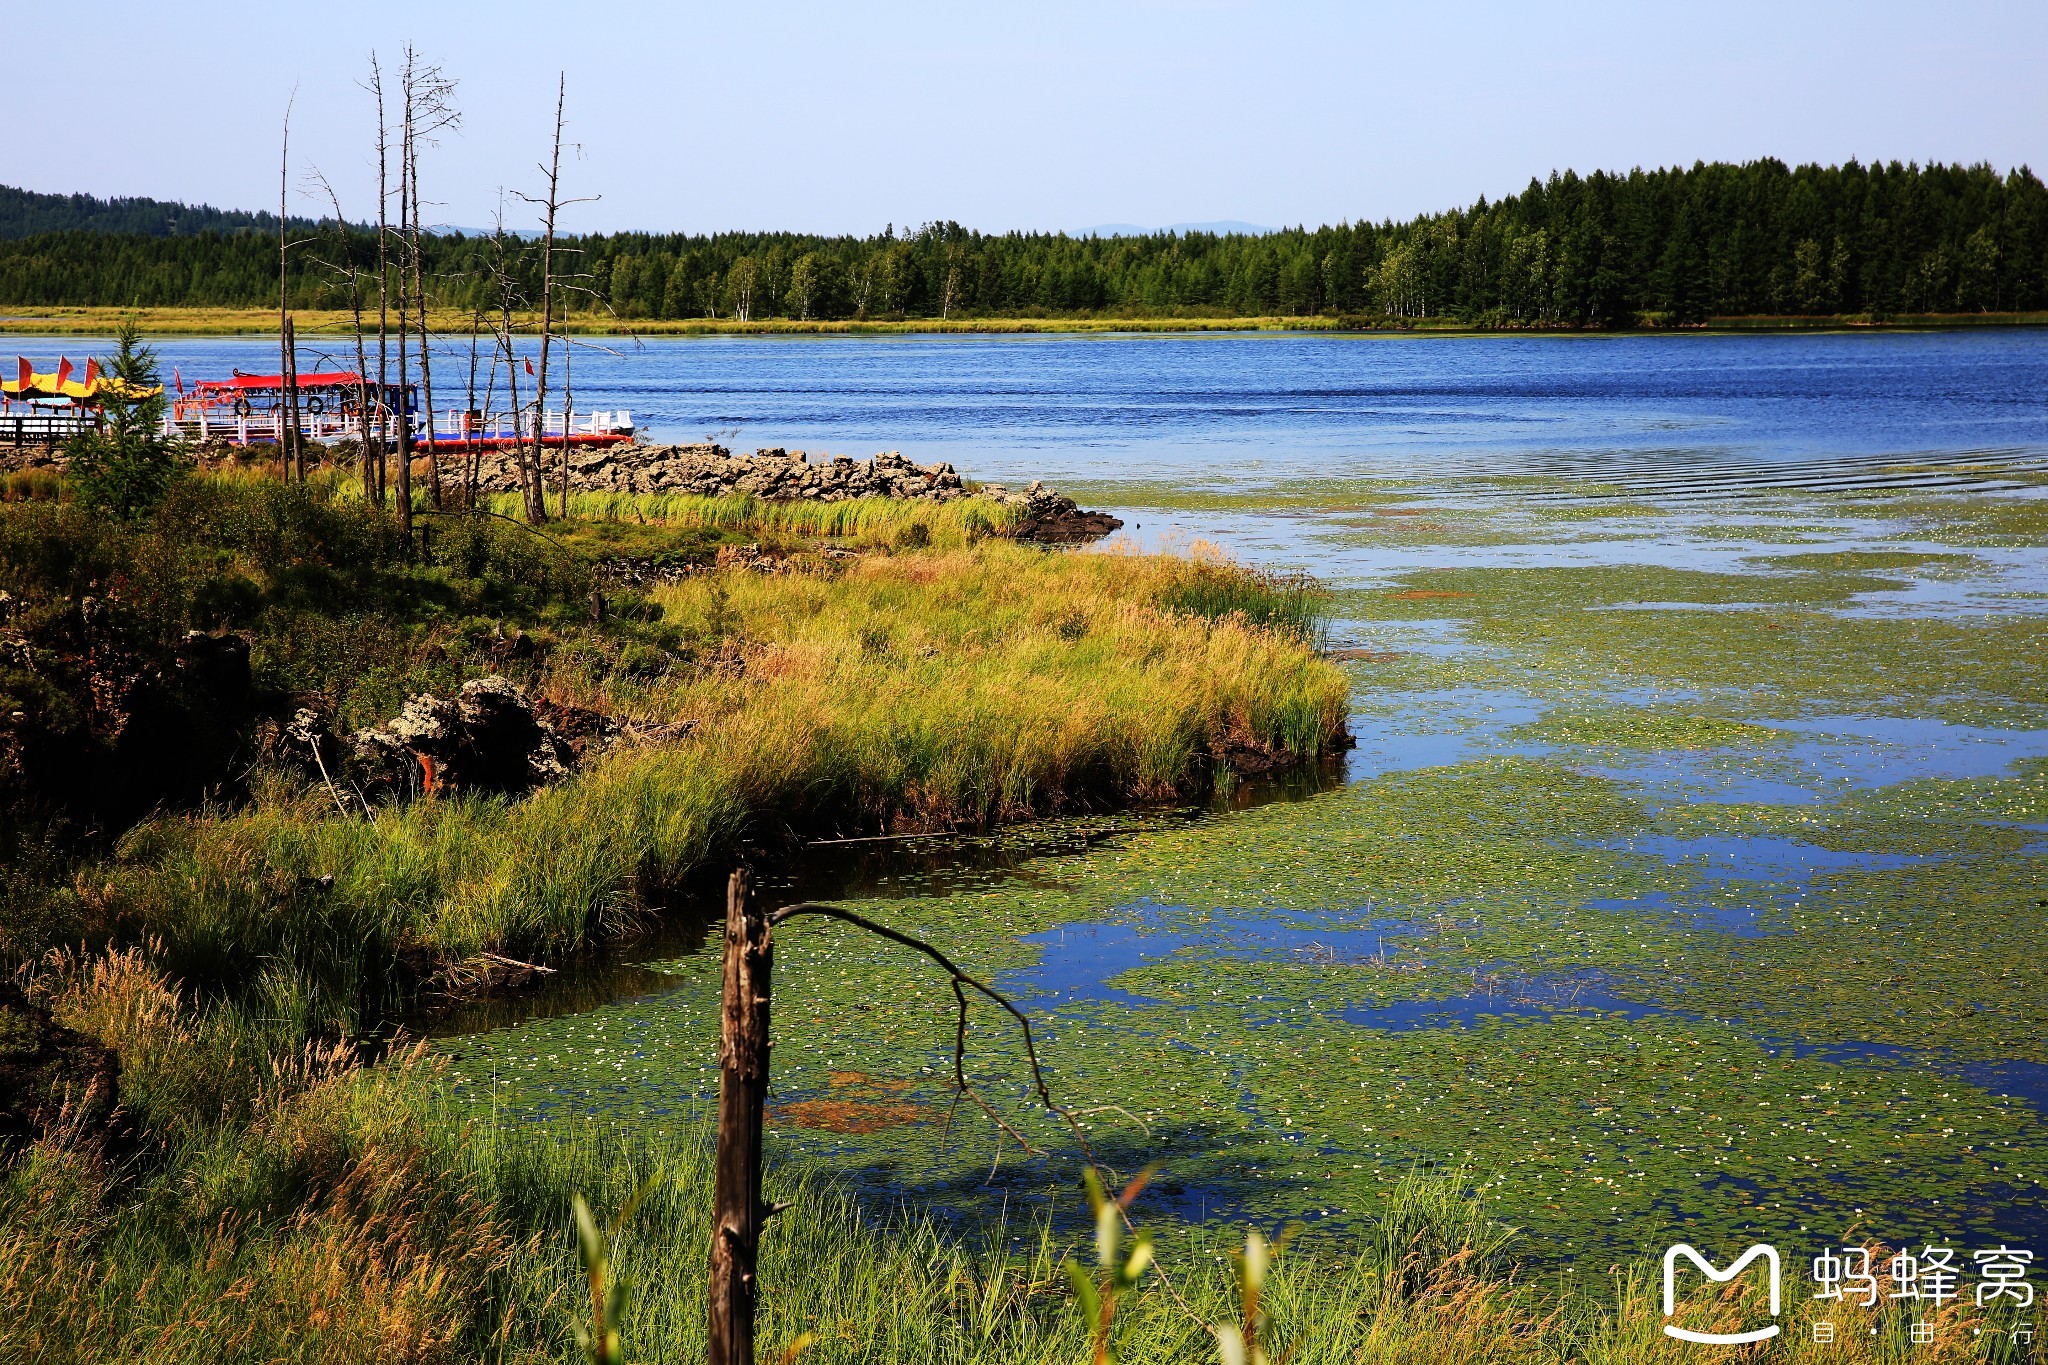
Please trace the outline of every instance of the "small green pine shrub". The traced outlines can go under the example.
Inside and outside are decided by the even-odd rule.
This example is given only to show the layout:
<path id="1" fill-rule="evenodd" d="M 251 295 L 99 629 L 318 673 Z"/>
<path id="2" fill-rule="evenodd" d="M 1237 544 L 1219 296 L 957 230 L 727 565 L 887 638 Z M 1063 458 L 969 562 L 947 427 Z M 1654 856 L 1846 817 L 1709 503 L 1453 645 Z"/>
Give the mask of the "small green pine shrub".
<path id="1" fill-rule="evenodd" d="M 108 398 L 103 402 L 101 429 L 73 436 L 66 444 L 66 476 L 82 505 L 127 522 L 140 518 L 160 503 L 183 467 L 174 449 L 162 433 L 164 409 L 155 350 L 143 344 L 132 318 L 119 325 L 116 354 L 106 362 L 109 375 L 133 392 L 154 391 L 151 397 L 134 399 Z"/>

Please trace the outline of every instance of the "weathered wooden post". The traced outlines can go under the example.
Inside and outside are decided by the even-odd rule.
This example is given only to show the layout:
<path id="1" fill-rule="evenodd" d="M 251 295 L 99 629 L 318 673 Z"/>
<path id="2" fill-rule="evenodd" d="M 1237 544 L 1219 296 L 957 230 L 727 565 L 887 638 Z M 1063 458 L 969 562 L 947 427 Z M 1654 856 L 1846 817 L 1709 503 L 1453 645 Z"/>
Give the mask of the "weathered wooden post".
<path id="1" fill-rule="evenodd" d="M 985 997 L 1013 1017 L 1021 1031 L 1033 1089 L 1045 1108 L 1065 1121 L 1093 1167 L 1096 1163 L 1076 1115 L 1054 1102 L 1042 1071 L 1028 1017 L 1005 996 L 965 973 L 943 953 L 922 941 L 837 906 L 805 902 L 767 913 L 756 904 L 751 874 L 739 868 L 729 878 L 723 966 L 721 1076 L 708 1311 L 708 1365 L 754 1365 L 759 1241 L 763 1224 L 788 1205 L 766 1203 L 761 1195 L 763 1125 L 770 1064 L 769 1045 L 773 926 L 802 915 L 834 919 L 926 955 L 948 973 L 957 1005 L 953 1081 L 959 1094 L 972 1099 L 1004 1133 L 1030 1153 L 1043 1154 L 972 1087 L 965 1068 L 969 991 Z"/>
<path id="2" fill-rule="evenodd" d="M 756 902 L 751 875 L 743 868 L 730 874 L 725 934 L 721 1047 L 721 1078 L 716 1158 L 714 1223 L 710 1256 L 709 1365 L 753 1365 L 758 1251 L 761 1227 L 767 1213 L 761 1197 L 762 1137 L 768 1080 L 772 950 L 770 918 Z"/>

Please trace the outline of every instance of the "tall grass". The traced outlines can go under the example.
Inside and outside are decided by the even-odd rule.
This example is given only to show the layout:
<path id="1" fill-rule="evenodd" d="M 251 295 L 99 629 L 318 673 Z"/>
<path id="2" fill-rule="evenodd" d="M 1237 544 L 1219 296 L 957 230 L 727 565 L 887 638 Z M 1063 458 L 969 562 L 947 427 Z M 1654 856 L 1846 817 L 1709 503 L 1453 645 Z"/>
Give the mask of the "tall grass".
<path id="1" fill-rule="evenodd" d="M 1666 1337 L 1656 1263 L 1587 1266 L 1581 1274 L 1517 1273 L 1511 1231 L 1485 1219 L 1459 1173 L 1414 1172 L 1352 1233 L 1296 1241 L 1278 1254 L 1258 1296 L 1265 1358 L 1311 1365 L 1383 1361 L 1460 1365 L 1513 1361 L 1552 1365 L 1676 1365 L 1701 1359 L 1701 1347 Z M 763 1235 L 761 1353 L 768 1360 L 805 1334 L 814 1338 L 802 1359 L 821 1362 L 927 1362 L 938 1365 L 1069 1365 L 1093 1358 L 1089 1325 L 1076 1310 L 1062 1260 L 1093 1260 L 1090 1220 L 1077 1216 L 1064 1234 L 1043 1217 L 958 1239 L 913 1210 L 866 1209 L 816 1170 L 770 1171 L 770 1198 L 794 1201 Z M 650 1188 L 616 1249 L 636 1288 L 624 1335 L 629 1358 L 692 1359 L 702 1356 L 712 1179 L 707 1127 L 688 1123 L 658 1136 L 584 1127 L 559 1140 L 495 1127 L 478 1128 L 461 1154 L 465 1170 L 514 1228 L 540 1231 L 538 1256 L 512 1264 L 496 1287 L 537 1350 L 562 1359 L 575 1306 L 550 1302 L 579 1277 L 567 1210 L 569 1191 L 583 1193 L 602 1214 Z M 1241 1322 L 1242 1288 L 1233 1263 L 1242 1229 L 1160 1228 L 1156 1267 L 1118 1298 L 1110 1342 L 1122 1362 L 1219 1361 L 1218 1327 Z M 1788 1291 L 1771 1357 L 1796 1361 L 1875 1362 L 2036 1359 L 2001 1330 L 1972 1335 L 1972 1315 L 1957 1305 L 1929 1314 L 1913 1304 L 1885 1302 L 1873 1309 L 1813 1300 Z M 1680 1319 L 1693 1329 L 1735 1331 L 1766 1316 L 1763 1287 L 1753 1275 L 1715 1294 L 1695 1294 Z M 1927 1315 L 1939 1323 L 1936 1345 L 1912 1344 L 1909 1322 Z M 1826 1320 L 1836 1328 L 1833 1343 L 1816 1343 L 1812 1325 Z M 1141 1227 L 1147 1222 L 1142 1195 L 1131 1208 Z M 1084 1214 L 1076 1171 L 1075 1213 Z"/>
<path id="2" fill-rule="evenodd" d="M 0 502 L 55 501 L 60 497 L 61 479 L 55 469 L 42 468 L 12 471 L 0 476 Z"/>
<path id="3" fill-rule="evenodd" d="M 1251 624 L 1291 633 L 1322 646 L 1325 642 L 1323 627 L 1330 610 L 1329 592 L 1309 574 L 1246 569 L 1211 553 L 1195 555 L 1162 599 L 1169 608 L 1209 618 L 1238 617 Z"/>
<path id="4" fill-rule="evenodd" d="M 940 503 L 878 497 L 852 498 L 836 502 L 764 500 L 745 493 L 718 497 L 671 493 L 573 492 L 568 503 L 572 520 L 630 522 L 682 529 L 703 529 L 834 539 L 869 545 L 929 544 L 941 548 L 958 548 L 988 537 L 1013 534 L 1021 523 L 1021 512 L 992 498 L 973 497 Z M 524 514 L 521 494 L 493 494 L 484 504 L 492 511 L 511 517 Z"/>

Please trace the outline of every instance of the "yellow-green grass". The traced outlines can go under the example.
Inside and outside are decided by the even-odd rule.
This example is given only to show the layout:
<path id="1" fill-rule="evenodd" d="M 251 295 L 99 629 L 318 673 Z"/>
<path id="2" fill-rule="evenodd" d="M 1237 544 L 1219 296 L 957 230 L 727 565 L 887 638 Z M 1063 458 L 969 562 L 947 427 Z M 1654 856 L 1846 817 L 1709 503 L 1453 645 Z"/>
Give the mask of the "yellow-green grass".
<path id="1" fill-rule="evenodd" d="M 1397 330 L 1402 332 L 1555 334 L 1585 329 L 1534 326 L 1493 328 L 1455 318 L 1397 319 L 1373 316 L 1181 315 L 1163 313 L 1127 316 L 1052 315 L 1039 317 L 973 317 L 882 319 L 761 319 L 742 321 L 729 318 L 625 319 L 602 313 L 571 317 L 565 329 L 576 334 L 699 335 L 768 335 L 1021 334 L 1044 333 Z M 69 307 L 16 305 L 0 321 L 0 335 L 110 335 L 119 323 L 133 317 L 142 332 L 154 335 L 276 335 L 275 309 L 218 307 Z M 2048 325 L 2048 312 L 1974 312 L 1898 315 L 1724 316 L 1668 329 L 1647 318 L 1645 330 L 1724 331 L 1780 331 L 1906 329 Z M 303 335 L 351 334 L 353 317 L 344 310 L 299 309 L 293 311 L 295 330 Z M 472 318 L 466 313 L 441 308 L 429 314 L 433 330 L 451 335 L 468 333 Z M 537 335 L 538 315 L 517 315 L 514 324 Z"/>
<path id="2" fill-rule="evenodd" d="M 793 829 L 924 830 L 987 824 L 1086 804 L 1160 800 L 1197 794 L 1215 773 L 1216 755 L 1248 746 L 1306 759 L 1342 732 L 1348 683 L 1305 639 L 1284 594 L 1225 564 L 1130 554 L 1060 554 L 997 540 L 954 551 L 866 557 L 838 575 L 716 572 L 652 591 L 670 627 L 699 644 L 696 659 L 664 654 L 631 675 L 594 668 L 573 649 L 539 681 L 543 693 L 651 724 L 690 726 L 687 738 L 624 747 L 567 782 L 523 799 L 448 798 L 339 814 L 328 791 L 271 783 L 246 808 L 205 817 L 163 816 L 130 832 L 113 861 L 82 880 L 103 919 L 156 938 L 174 976 L 207 990 L 254 994 L 274 1013 L 314 1030 L 365 1025 L 399 1002 L 398 963 L 419 952 L 443 961 L 486 950 L 538 955 L 569 950 L 630 920 L 660 891 L 748 836 L 774 841 Z M 1264 596 L 1274 622 L 1253 619 Z"/>
<path id="3" fill-rule="evenodd" d="M 858 497 L 836 502 L 767 500 L 748 495 L 705 496 L 671 493 L 575 492 L 569 496 L 570 522 L 627 522 L 678 529 L 705 529 L 795 537 L 829 538 L 867 545 L 927 544 L 941 548 L 957 548 L 988 537 L 1014 534 L 1023 519 L 1020 510 L 987 497 L 972 497 L 941 503 L 882 497 Z M 524 516 L 523 496 L 515 492 L 492 495 L 484 505 L 499 515 Z M 559 507 L 559 494 L 552 494 L 548 504 L 551 514 Z"/>
<path id="4" fill-rule="evenodd" d="M 1114 332 L 1286 330 L 1328 330 L 1356 324 L 1335 318 L 1275 316 L 1083 316 L 805 320 L 783 319 L 736 320 L 728 318 L 624 319 L 608 314 L 585 314 L 569 318 L 565 330 L 579 334 L 694 335 L 733 334 L 757 335 Z M 21 335 L 110 335 L 118 324 L 132 318 L 146 335 L 276 335 L 278 327 L 275 309 L 218 307 L 150 307 L 20 306 L 0 320 L 0 332 Z M 355 323 L 346 310 L 298 309 L 293 312 L 295 330 L 301 335 L 351 335 Z M 429 316 L 433 331 L 467 335 L 472 318 L 458 310 L 433 310 Z M 538 314 L 515 315 L 515 326 L 537 335 Z"/>

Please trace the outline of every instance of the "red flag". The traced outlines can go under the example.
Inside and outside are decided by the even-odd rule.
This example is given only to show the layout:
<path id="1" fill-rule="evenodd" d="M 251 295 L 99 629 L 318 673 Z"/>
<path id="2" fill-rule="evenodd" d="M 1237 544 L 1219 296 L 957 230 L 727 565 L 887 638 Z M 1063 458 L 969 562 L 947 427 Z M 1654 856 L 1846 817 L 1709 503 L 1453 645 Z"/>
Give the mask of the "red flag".
<path id="1" fill-rule="evenodd" d="M 25 395 L 31 387 L 32 375 L 32 368 L 30 362 L 24 357 L 18 356 L 19 378 L 18 382 L 20 391 Z"/>
<path id="2" fill-rule="evenodd" d="M 84 383 L 87 387 L 91 387 L 97 379 L 99 374 L 97 357 L 88 359 L 84 379 Z"/>
<path id="3" fill-rule="evenodd" d="M 178 394 L 182 397 L 184 393 L 181 376 L 177 367 L 174 366 L 174 383 Z"/>
<path id="4" fill-rule="evenodd" d="M 529 376 L 535 375 L 534 367 L 530 358 L 524 358 L 524 362 L 526 371 Z"/>
<path id="5" fill-rule="evenodd" d="M 60 357 L 60 366 L 56 378 L 56 388 L 60 391 L 67 381 L 74 367 L 67 357 Z"/>

